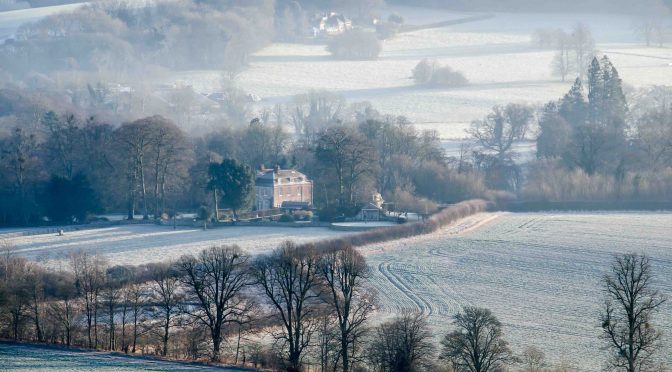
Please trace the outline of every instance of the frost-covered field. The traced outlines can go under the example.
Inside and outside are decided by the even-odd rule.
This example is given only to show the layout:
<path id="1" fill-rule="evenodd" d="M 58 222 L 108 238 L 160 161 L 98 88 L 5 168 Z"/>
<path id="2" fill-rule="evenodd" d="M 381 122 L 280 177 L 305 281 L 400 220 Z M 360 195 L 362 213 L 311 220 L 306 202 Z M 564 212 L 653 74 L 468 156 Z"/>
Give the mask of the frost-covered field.
<path id="1" fill-rule="evenodd" d="M 672 85 L 672 48 L 646 48 L 639 45 L 633 37 L 632 27 L 622 27 L 635 21 L 628 16 L 579 14 L 496 14 L 494 18 L 471 23 L 401 34 L 383 43 L 383 51 L 377 61 L 337 61 L 331 59 L 322 45 L 274 44 L 262 50 L 252 57 L 250 66 L 237 77 L 240 88 L 263 97 L 262 105 L 289 101 L 292 96 L 316 89 L 324 89 L 337 92 L 354 101 L 370 101 L 380 112 L 407 116 L 421 129 L 437 129 L 443 138 L 465 138 L 464 130 L 472 120 L 483 117 L 493 105 L 514 102 L 542 103 L 559 98 L 568 90 L 570 82 L 564 83 L 552 75 L 550 67 L 554 52 L 531 48 L 530 36 L 536 28 L 570 28 L 579 21 L 590 25 L 598 43 L 599 51 L 610 56 L 626 83 L 637 87 L 655 85 Z M 449 89 L 417 89 L 410 78 L 411 71 L 417 62 L 426 57 L 433 58 L 464 73 L 471 84 L 463 88 Z M 415 8 L 394 8 L 396 12 L 404 16 L 409 24 L 423 24 L 462 17 L 466 14 Z M 176 80 L 194 85 L 197 90 L 215 90 L 219 81 L 219 74 L 215 72 L 192 72 L 179 75 Z"/>
<path id="2" fill-rule="evenodd" d="M 48 234 L 25 236 L 14 236 L 15 231 L 3 238 L 0 229 L 0 240 L 10 244 L 16 253 L 30 259 L 42 262 L 48 265 L 56 265 L 65 261 L 72 252 L 82 251 L 103 256 L 112 264 L 140 264 L 178 258 L 184 254 L 193 254 L 214 245 L 227 244 L 236 244 L 250 253 L 254 254 L 267 252 L 279 245 L 283 240 L 293 240 L 299 242 L 323 239 L 345 234 L 325 228 L 303 227 L 299 228 L 279 227 L 224 227 L 205 230 L 179 228 L 175 231 L 170 227 L 151 225 L 125 225 L 123 226 L 66 232 L 63 236 Z"/>
<path id="3" fill-rule="evenodd" d="M 554 362 L 566 361 L 583 370 L 597 371 L 605 358 L 601 349 L 599 313 L 604 299 L 600 279 L 608 270 L 614 254 L 635 251 L 644 252 L 651 257 L 656 276 L 656 287 L 672 297 L 672 213 L 532 213 L 528 214 L 484 214 L 470 217 L 436 234 L 371 246 L 363 249 L 369 263 L 374 269 L 373 284 L 379 291 L 382 319 L 407 310 L 419 310 L 430 316 L 431 324 L 438 338 L 450 330 L 451 317 L 465 304 L 490 308 L 504 324 L 506 337 L 518 352 L 528 345 L 538 346 Z M 668 301 L 654 321 L 664 334 L 663 356 L 667 365 L 672 365 L 672 303 Z"/>
<path id="4" fill-rule="evenodd" d="M 96 371 L 121 372 L 142 371 L 213 371 L 234 372 L 243 370 L 232 368 L 218 368 L 200 365 L 177 363 L 133 357 L 126 357 L 122 355 L 102 352 L 80 351 L 28 345 L 20 345 L 5 343 L 0 343 L 0 370 L 7 371 L 38 371 L 42 372 L 59 371 L 79 372 Z"/>

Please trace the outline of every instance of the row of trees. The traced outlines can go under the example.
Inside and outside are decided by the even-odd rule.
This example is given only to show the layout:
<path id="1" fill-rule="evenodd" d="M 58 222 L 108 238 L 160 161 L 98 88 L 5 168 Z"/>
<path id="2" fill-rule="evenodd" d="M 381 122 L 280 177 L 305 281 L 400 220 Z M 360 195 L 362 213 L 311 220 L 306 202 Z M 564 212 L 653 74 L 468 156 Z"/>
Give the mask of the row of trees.
<path id="1" fill-rule="evenodd" d="M 534 347 L 525 349 L 521 356 L 515 355 L 504 337 L 502 324 L 489 309 L 468 306 L 454 316 L 453 329 L 443 337 L 438 354 L 426 316 L 407 312 L 375 327 L 369 322 L 376 305 L 376 297 L 368 282 L 370 272 L 364 258 L 352 247 L 331 247 L 319 252 L 310 245 L 299 246 L 286 241 L 268 255 L 251 257 L 235 246 L 215 246 L 194 255 L 186 255 L 175 262 L 151 264 L 138 267 L 109 267 L 101 258 L 82 253 L 71 256 L 69 268 L 58 271 L 47 270 L 5 251 L 0 268 L 0 335 L 16 339 L 135 353 L 139 352 L 179 358 L 202 359 L 294 371 L 313 365 L 321 371 L 402 371 L 443 370 L 488 372 L 517 364 L 527 371 L 548 370 L 549 366 L 542 351 Z M 652 268 L 648 257 L 636 254 L 618 256 L 603 281 L 606 297 L 601 319 L 609 366 L 630 372 L 650 370 L 656 366 L 656 353 L 662 348 L 660 334 L 654 327 L 654 316 L 666 299 L 654 287 Z"/>
<path id="2" fill-rule="evenodd" d="M 406 118 L 381 115 L 367 104 L 347 105 L 341 97 L 326 93 L 314 92 L 297 98 L 289 105 L 265 111 L 247 125 L 238 127 L 225 127 L 201 137 L 188 137 L 175 123 L 161 116 L 148 117 L 114 126 L 93 117 L 82 119 L 74 114 L 41 113 L 41 107 L 17 98 L 6 100 L 20 125 L 1 138 L 0 171 L 4 176 L 0 182 L 0 191 L 4 197 L 0 203 L 1 225 L 40 224 L 45 216 L 55 223 L 83 222 L 91 212 L 125 210 L 128 218 L 169 217 L 178 208 L 196 210 L 202 205 L 214 211 L 216 205 L 243 211 L 250 206 L 255 170 L 261 165 L 299 168 L 315 181 L 315 205 L 326 210 L 326 215 L 354 213 L 357 205 L 369 201 L 376 191 L 397 203 L 400 209 L 425 213 L 433 211 L 435 202 L 454 202 L 481 195 L 485 190 L 478 176 L 457 170 L 457 163 L 446 158 L 437 134 L 430 131 L 417 131 Z M 246 165 L 247 169 L 225 181 L 216 169 L 226 159 L 230 169 Z M 228 184 L 238 183 L 243 193 L 236 195 L 224 191 Z M 294 126 L 294 134 L 289 134 L 289 125 Z"/>

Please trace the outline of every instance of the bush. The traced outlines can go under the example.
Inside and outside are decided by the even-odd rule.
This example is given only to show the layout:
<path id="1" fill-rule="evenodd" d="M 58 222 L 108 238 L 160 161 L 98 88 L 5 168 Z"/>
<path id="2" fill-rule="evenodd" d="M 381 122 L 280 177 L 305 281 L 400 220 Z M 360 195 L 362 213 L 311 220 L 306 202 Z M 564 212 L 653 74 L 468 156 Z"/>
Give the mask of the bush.
<path id="1" fill-rule="evenodd" d="M 391 38 L 397 34 L 399 30 L 399 25 L 395 23 L 387 22 L 381 22 L 376 25 L 376 32 L 379 39 L 383 40 Z"/>
<path id="2" fill-rule="evenodd" d="M 672 167 L 655 172 L 627 172 L 620 182 L 611 174 L 599 174 L 589 175 L 580 169 L 570 170 L 565 168 L 557 161 L 539 161 L 531 165 L 529 175 L 522 192 L 523 200 L 532 201 L 567 202 L 582 201 L 663 201 L 672 200 Z"/>
<path id="3" fill-rule="evenodd" d="M 294 222 L 295 220 L 293 216 L 288 214 L 284 214 L 280 216 L 279 221 L 280 222 Z"/>
<path id="4" fill-rule="evenodd" d="M 415 67 L 411 73 L 416 85 L 423 85 L 433 87 L 457 87 L 467 85 L 468 81 L 462 73 L 454 70 L 448 66 L 441 66 L 437 61 L 426 59 L 422 59 Z"/>
<path id="5" fill-rule="evenodd" d="M 408 212 L 424 214 L 429 214 L 434 213 L 437 209 L 437 204 L 429 199 L 417 196 L 408 191 L 397 188 L 394 192 L 389 195 L 388 199 L 394 201 L 396 210 L 402 212 Z"/>
<path id="6" fill-rule="evenodd" d="M 297 211 L 295 212 L 294 212 L 293 216 L 295 220 L 308 221 L 312 219 L 313 215 L 314 214 L 310 211 Z"/>
<path id="7" fill-rule="evenodd" d="M 376 34 L 358 29 L 355 29 L 344 33 L 332 39 L 327 46 L 327 50 L 337 59 L 354 60 L 367 60 L 376 59 L 382 50 L 381 44 L 376 35 Z"/>
<path id="8" fill-rule="evenodd" d="M 388 22 L 390 23 L 394 23 L 400 25 L 404 23 L 404 18 L 400 15 L 396 13 L 395 13 L 388 15 Z"/>

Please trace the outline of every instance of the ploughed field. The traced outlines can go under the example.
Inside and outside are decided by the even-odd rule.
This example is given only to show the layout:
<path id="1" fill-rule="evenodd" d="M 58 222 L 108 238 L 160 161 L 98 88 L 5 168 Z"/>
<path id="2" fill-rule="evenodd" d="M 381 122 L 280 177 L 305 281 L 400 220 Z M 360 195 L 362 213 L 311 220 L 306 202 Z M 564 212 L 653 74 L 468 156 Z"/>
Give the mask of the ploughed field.
<path id="1" fill-rule="evenodd" d="M 540 213 L 510 214 L 471 216 L 462 222 L 431 235 L 370 246 L 362 249 L 374 271 L 372 278 L 373 285 L 378 291 L 381 319 L 409 310 L 420 311 L 428 316 L 437 340 L 451 329 L 451 318 L 464 304 L 490 308 L 503 323 L 506 338 L 517 352 L 533 345 L 544 351 L 548 359 L 555 363 L 567 362 L 583 370 L 599 370 L 605 359 L 599 317 L 604 300 L 601 278 L 608 272 L 614 254 L 636 251 L 645 253 L 651 257 L 656 287 L 672 297 L 672 213 Z M 662 362 L 672 366 L 672 302 L 668 302 L 654 319 L 655 326 L 663 332 Z"/>
<path id="2" fill-rule="evenodd" d="M 15 253 L 50 266 L 65 265 L 70 255 L 79 251 L 103 256 L 113 265 L 134 265 L 176 259 L 185 254 L 196 254 L 206 248 L 216 245 L 229 245 L 236 244 L 251 254 L 265 253 L 276 247 L 285 240 L 304 242 L 335 237 L 348 233 L 331 230 L 327 228 L 309 227 L 294 228 L 290 227 L 247 227 L 231 226 L 209 229 L 179 228 L 174 231 L 172 227 L 152 225 L 122 225 L 122 226 L 72 231 L 66 231 L 62 237 L 55 233 L 28 235 L 21 235 L 22 233 L 35 234 L 39 229 L 14 230 L 0 231 L 0 242 L 10 245 Z"/>

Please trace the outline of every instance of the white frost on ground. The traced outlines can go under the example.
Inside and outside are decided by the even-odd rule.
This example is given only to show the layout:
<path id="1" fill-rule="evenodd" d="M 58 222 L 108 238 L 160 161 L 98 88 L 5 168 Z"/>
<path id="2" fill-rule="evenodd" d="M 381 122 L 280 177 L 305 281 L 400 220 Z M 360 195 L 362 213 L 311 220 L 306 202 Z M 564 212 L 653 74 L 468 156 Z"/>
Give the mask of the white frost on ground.
<path id="1" fill-rule="evenodd" d="M 557 363 L 566 361 L 583 370 L 598 371 L 606 358 L 602 346 L 599 312 L 604 299 L 600 280 L 607 272 L 614 255 L 632 251 L 643 252 L 651 257 L 656 279 L 655 286 L 668 295 L 672 292 L 672 213 L 526 213 L 522 214 L 482 214 L 466 218 L 456 224 L 431 235 L 374 245 L 362 249 L 374 271 L 372 281 L 381 302 L 380 317 L 386 318 L 405 310 L 418 310 L 428 315 L 437 339 L 450 330 L 451 318 L 464 304 L 490 308 L 504 324 L 506 337 L 517 351 L 533 345 L 542 349 L 550 360 Z M 672 365 L 672 341 L 672 303 L 668 302 L 653 321 L 663 333 L 664 346 L 660 355 L 668 365 Z"/>
<path id="2" fill-rule="evenodd" d="M 347 233 L 323 228 L 303 227 L 299 228 L 283 227 L 224 227 L 205 230 L 179 228 L 175 231 L 171 227 L 152 225 L 125 225 L 123 226 L 67 232 L 62 237 L 55 234 L 47 234 L 27 236 L 14 236 L 2 240 L 11 245 L 17 254 L 50 266 L 63 264 L 71 253 L 81 251 L 102 255 L 112 264 L 130 264 L 135 265 L 178 258 L 184 254 L 193 254 L 214 245 L 227 244 L 236 244 L 253 255 L 268 252 L 286 240 L 293 240 L 297 242 L 303 242 L 339 236 Z"/>
<path id="3" fill-rule="evenodd" d="M 444 139 L 464 138 L 466 129 L 471 121 L 483 117 L 493 105 L 514 102 L 526 102 L 539 104 L 558 99 L 568 90 L 573 78 L 564 83 L 550 73 L 554 51 L 534 49 L 530 43 L 530 36 L 536 28 L 563 28 L 569 31 L 578 21 L 590 25 L 598 43 L 598 52 L 606 53 L 613 61 L 625 83 L 638 87 L 657 85 L 672 85 L 672 48 L 644 48 L 633 39 L 632 29 L 621 25 L 633 23 L 629 16 L 582 14 L 499 14 L 490 19 L 447 27 L 404 33 L 383 42 L 383 51 L 378 59 L 373 61 L 340 61 L 331 59 L 323 45 L 274 44 L 256 53 L 251 59 L 250 66 L 236 78 L 240 87 L 263 98 L 262 105 L 289 101 L 292 96 L 316 89 L 335 91 L 354 101 L 369 101 L 382 113 L 406 116 L 420 128 L 437 130 Z M 410 78 L 412 69 L 422 58 L 433 58 L 464 73 L 470 82 L 469 86 L 452 89 L 417 89 Z M 466 14 L 406 7 L 394 9 L 412 24 L 420 24 L 462 17 Z M 186 73 L 177 79 L 202 90 L 217 89 L 219 74 L 206 71 Z"/>
<path id="4" fill-rule="evenodd" d="M 135 357 L 128 357 L 115 353 L 71 350 L 47 347 L 17 344 L 0 343 L 0 352 L 1 370 L 9 370 L 18 372 L 27 371 L 49 372 L 54 371 L 82 372 L 95 371 L 117 372 L 146 371 L 211 371 L 234 372 L 243 370 L 235 368 L 219 368 L 187 363 L 179 363 Z"/>

